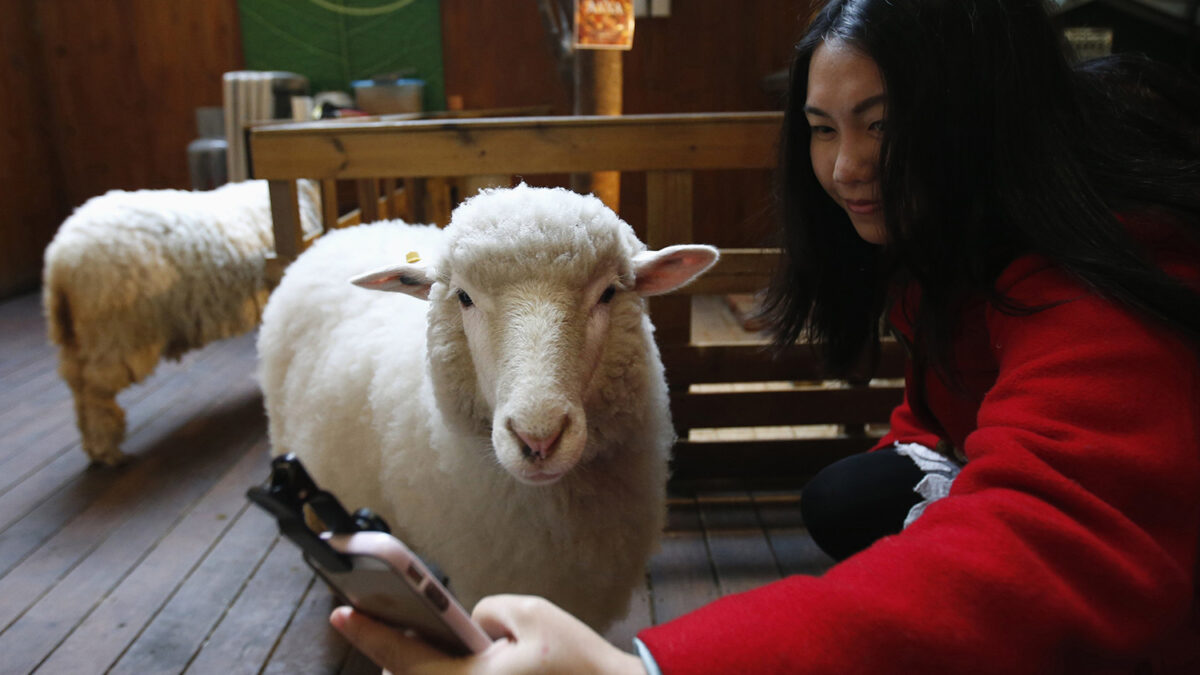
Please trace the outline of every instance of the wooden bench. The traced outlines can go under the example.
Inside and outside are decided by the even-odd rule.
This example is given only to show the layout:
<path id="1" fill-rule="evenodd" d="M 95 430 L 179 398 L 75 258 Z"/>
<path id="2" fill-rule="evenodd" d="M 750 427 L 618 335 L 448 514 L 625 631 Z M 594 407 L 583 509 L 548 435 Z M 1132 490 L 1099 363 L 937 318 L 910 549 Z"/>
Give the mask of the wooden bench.
<path id="1" fill-rule="evenodd" d="M 269 180 L 277 248 L 267 271 L 277 281 L 285 267 L 312 242 L 301 234 L 295 179 L 316 179 L 323 183 L 325 229 L 413 212 L 413 190 L 398 200 L 394 186 L 421 179 L 457 181 L 463 198 L 482 185 L 508 185 L 514 176 L 615 171 L 645 174 L 645 242 L 652 248 L 693 242 L 693 216 L 699 204 L 693 189 L 693 172 L 707 170 L 765 170 L 776 165 L 780 114 L 771 112 L 692 115 L 630 115 L 618 117 L 541 117 L 369 122 L 358 124 L 312 122 L 269 126 L 251 131 L 252 175 Z M 693 296 L 755 293 L 766 285 L 779 253 L 769 249 L 723 249 L 720 263 L 702 279 L 671 296 L 651 299 L 651 312 L 672 393 L 672 412 L 680 439 L 673 452 L 674 484 L 744 481 L 757 485 L 796 485 L 833 460 L 869 447 L 902 397 L 903 353 L 894 343 L 886 343 L 877 373 L 851 382 L 824 380 L 810 350 L 803 344 L 774 359 L 758 344 L 703 344 L 692 338 Z M 356 181 L 359 211 L 346 217 L 336 206 L 337 181 Z M 418 221 L 445 221 L 438 216 Z"/>

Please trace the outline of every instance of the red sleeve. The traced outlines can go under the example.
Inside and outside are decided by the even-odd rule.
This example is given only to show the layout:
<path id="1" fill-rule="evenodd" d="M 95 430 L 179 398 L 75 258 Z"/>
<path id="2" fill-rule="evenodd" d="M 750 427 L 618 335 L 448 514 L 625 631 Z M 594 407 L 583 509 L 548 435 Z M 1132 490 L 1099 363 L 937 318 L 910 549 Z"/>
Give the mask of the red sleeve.
<path id="1" fill-rule="evenodd" d="M 890 416 L 889 431 L 874 445 L 873 450 L 891 446 L 895 443 L 916 443 L 929 448 L 935 448 L 941 439 L 938 433 L 928 427 L 912 410 L 909 404 L 909 394 L 908 389 L 912 380 L 911 376 L 906 378 L 906 390 L 902 403 L 894 409 Z"/>
<path id="2" fill-rule="evenodd" d="M 1156 658 L 1180 644 L 1183 658 L 1200 659 L 1194 588 L 1200 514 L 1200 379 L 1196 351 L 1179 339 L 1088 293 L 1052 268 L 1019 280 L 1009 293 L 1025 303 L 1070 300 L 1027 316 L 987 315 L 1000 375 L 980 406 L 977 430 L 965 439 L 968 462 L 946 498 L 932 504 L 915 524 L 841 563 L 821 577 L 791 577 L 757 590 L 732 596 L 639 635 L 665 673 L 730 673 L 1097 672 L 1100 666 L 1130 668 L 1149 654 Z"/>

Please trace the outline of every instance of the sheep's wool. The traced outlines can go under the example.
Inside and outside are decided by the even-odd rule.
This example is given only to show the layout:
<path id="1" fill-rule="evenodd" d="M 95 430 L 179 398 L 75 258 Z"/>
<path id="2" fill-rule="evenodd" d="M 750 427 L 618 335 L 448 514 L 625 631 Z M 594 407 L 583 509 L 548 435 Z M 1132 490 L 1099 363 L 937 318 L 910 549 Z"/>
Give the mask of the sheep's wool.
<path id="1" fill-rule="evenodd" d="M 266 308 L 258 343 L 273 452 L 298 454 L 318 482 L 338 496 L 349 509 L 367 506 L 382 514 L 398 536 L 448 574 L 452 589 L 469 608 L 482 596 L 503 591 L 543 595 L 600 629 L 623 615 L 664 524 L 667 459 L 673 438 L 663 371 L 642 297 L 633 291 L 633 257 L 646 249 L 630 228 L 598 200 L 564 190 L 521 187 L 483 192 L 458 208 L 446 230 L 392 221 L 334 231 L 322 238 L 289 268 Z M 503 383 L 523 375 L 504 370 L 515 357 L 533 363 L 553 357 L 520 352 L 538 349 L 540 335 L 520 332 L 534 305 L 556 308 L 565 351 L 577 348 L 602 310 L 608 319 L 594 368 L 564 365 L 547 376 L 546 385 L 579 394 L 582 409 L 566 428 L 587 434 L 579 461 L 557 482 L 533 485 L 518 481 L 496 458 L 494 412 L 514 404 Z M 352 286 L 348 278 L 403 262 L 412 251 L 430 273 L 427 301 L 402 293 L 383 293 Z M 583 298 L 590 283 L 602 290 L 610 275 L 618 292 L 599 303 Z M 463 316 L 486 317 L 487 330 L 470 346 Z M 471 347 L 497 354 L 497 363 L 475 364 Z M 463 304 L 464 288 L 478 297 L 470 307 Z M 501 382 L 491 394 L 480 383 Z M 585 430 L 571 426 L 585 415 Z"/>
<path id="2" fill-rule="evenodd" d="M 263 261 L 273 242 L 269 197 L 265 180 L 230 184 L 211 191 L 142 190 L 130 192 L 115 190 L 86 201 L 64 222 L 45 251 L 43 301 L 51 340 L 60 347 L 60 371 L 75 397 L 84 450 L 95 460 L 116 464 L 123 456 L 118 446 L 124 434 L 124 414 L 114 399 L 120 390 L 149 376 L 162 358 L 174 358 L 213 341 L 246 332 L 256 327 L 268 294 Z M 315 185 L 304 181 L 301 191 L 302 221 L 308 231 L 316 226 L 317 198 Z"/>

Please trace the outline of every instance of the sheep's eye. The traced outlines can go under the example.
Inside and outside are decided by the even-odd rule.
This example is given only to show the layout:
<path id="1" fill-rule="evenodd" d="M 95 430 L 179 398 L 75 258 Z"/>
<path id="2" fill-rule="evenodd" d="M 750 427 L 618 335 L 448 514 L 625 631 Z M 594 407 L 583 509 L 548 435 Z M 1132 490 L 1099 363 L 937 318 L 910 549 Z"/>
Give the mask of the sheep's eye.
<path id="1" fill-rule="evenodd" d="M 604 304 L 610 303 L 614 296 L 616 291 L 615 287 L 610 285 L 602 294 L 599 299 L 599 303 Z"/>
<path id="2" fill-rule="evenodd" d="M 457 291 L 457 296 L 463 308 L 465 308 L 473 306 L 473 301 L 468 294 L 461 289 Z"/>

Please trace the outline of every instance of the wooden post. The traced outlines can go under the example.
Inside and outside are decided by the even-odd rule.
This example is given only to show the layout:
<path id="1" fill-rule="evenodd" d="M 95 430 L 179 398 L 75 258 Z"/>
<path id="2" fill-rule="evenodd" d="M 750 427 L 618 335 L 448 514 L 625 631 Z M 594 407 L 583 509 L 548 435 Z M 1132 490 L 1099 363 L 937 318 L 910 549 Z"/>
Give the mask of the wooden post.
<path id="1" fill-rule="evenodd" d="M 321 183 L 322 215 L 323 232 L 328 232 L 338 227 L 339 211 L 337 179 L 323 179 Z"/>
<path id="2" fill-rule="evenodd" d="M 359 207 L 362 223 L 374 222 L 380 220 L 379 197 L 379 188 L 377 179 L 373 178 L 357 179 L 356 184 Z"/>
<path id="3" fill-rule="evenodd" d="M 671 245 L 692 243 L 694 239 L 693 232 L 693 187 L 692 172 L 687 170 L 667 171 L 646 171 L 647 215 L 647 227 L 646 242 L 651 249 L 660 249 Z M 679 295 L 650 298 L 651 316 L 655 325 L 655 337 L 660 345 L 686 345 L 691 343 L 691 295 Z"/>
<path id="4" fill-rule="evenodd" d="M 297 258 L 306 245 L 301 224 L 298 187 L 295 180 L 268 180 L 268 187 L 274 238 L 274 254 L 267 257 L 265 270 L 268 283 L 272 288 L 279 282 L 286 267 Z"/>
<path id="5" fill-rule="evenodd" d="M 574 114 L 579 115 L 622 115 L 622 50 L 610 50 L 577 49 L 574 54 Z M 572 174 L 570 187 L 577 192 L 594 194 L 613 210 L 619 213 L 620 173 L 615 171 L 606 171 L 587 174 Z"/>

